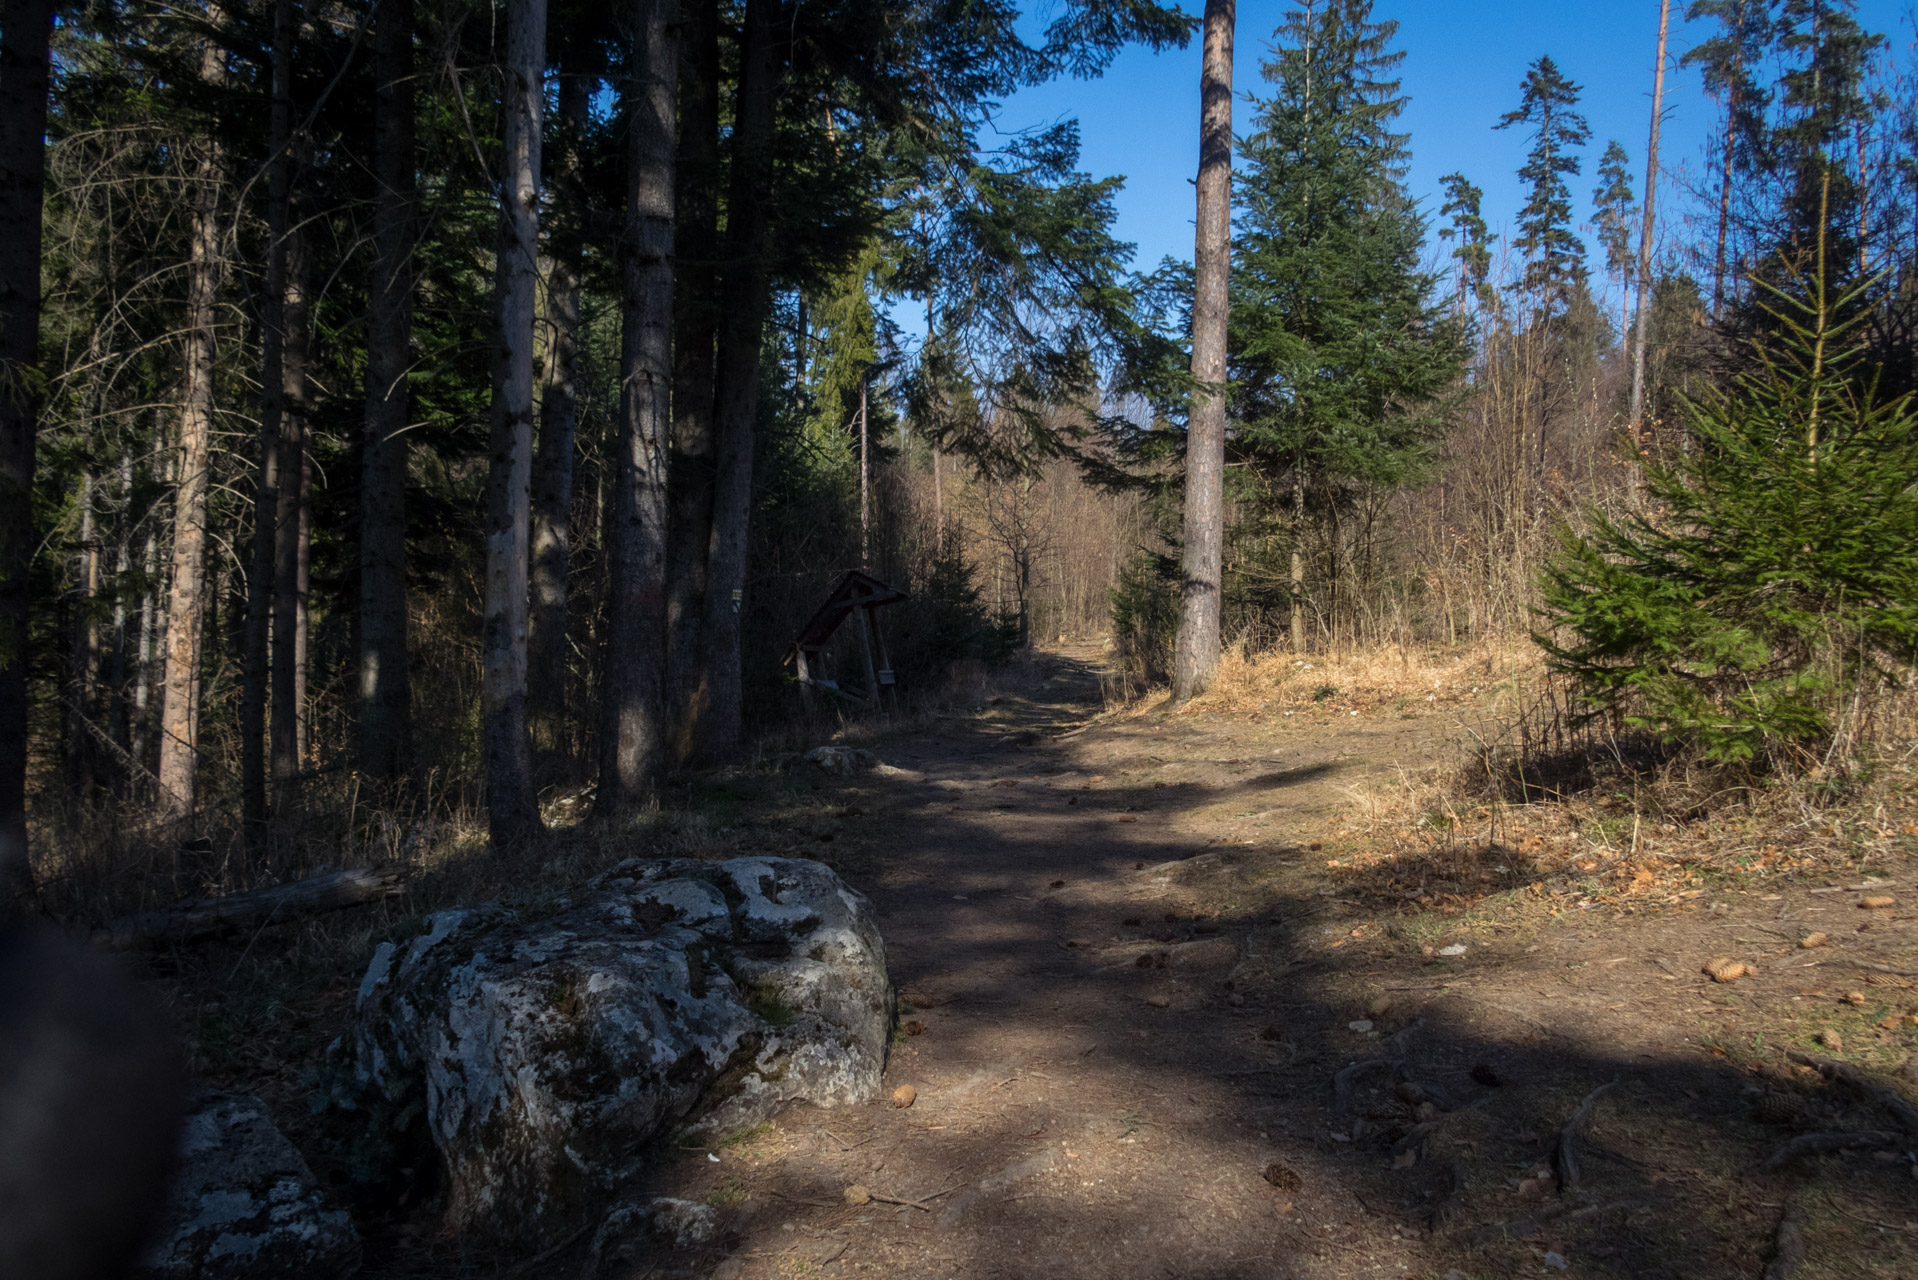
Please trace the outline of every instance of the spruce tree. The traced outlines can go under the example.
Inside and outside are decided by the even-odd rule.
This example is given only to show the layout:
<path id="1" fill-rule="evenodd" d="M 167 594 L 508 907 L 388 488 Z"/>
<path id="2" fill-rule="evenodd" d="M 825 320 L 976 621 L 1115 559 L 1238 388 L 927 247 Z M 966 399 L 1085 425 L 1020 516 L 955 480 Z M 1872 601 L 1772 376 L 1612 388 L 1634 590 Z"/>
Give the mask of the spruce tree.
<path id="1" fill-rule="evenodd" d="M 1430 460 L 1434 438 L 1444 420 L 1444 398 L 1461 373 L 1464 351 L 1460 325 L 1435 296 L 1439 279 L 1422 266 L 1426 223 L 1403 185 L 1409 139 L 1392 128 L 1406 102 L 1391 72 L 1404 55 L 1392 46 L 1397 23 L 1372 20 L 1370 0 L 1335 0 L 1318 9 L 1290 14 L 1262 71 L 1277 91 L 1256 103 L 1255 130 L 1246 141 L 1234 289 L 1233 344 L 1238 454 L 1250 464 L 1251 483 L 1283 496 L 1295 554 L 1312 512 L 1336 519 L 1363 490 L 1388 489 L 1416 480 Z M 1473 271 L 1484 270 L 1482 225 L 1473 235 Z M 1292 595 L 1296 606 L 1301 571 L 1295 567 Z"/>
<path id="2" fill-rule="evenodd" d="M 1529 186 L 1528 198 L 1519 215 L 1520 233 L 1515 242 L 1527 260 L 1524 271 L 1514 288 L 1532 298 L 1535 311 L 1545 319 L 1563 314 L 1570 304 L 1574 290 L 1585 281 L 1585 246 L 1572 229 L 1572 205 L 1567 179 L 1581 173 L 1582 162 L 1574 150 L 1589 141 L 1591 131 L 1583 115 L 1576 110 L 1582 89 L 1564 76 L 1549 56 L 1540 56 L 1523 80 L 1521 106 L 1502 116 L 1496 128 L 1530 127 L 1532 145 L 1519 175 Z"/>
<path id="3" fill-rule="evenodd" d="M 1461 312 L 1466 300 L 1474 299 L 1483 307 L 1490 307 L 1496 299 L 1490 287 L 1491 247 L 1498 237 L 1489 233 L 1482 211 L 1483 190 L 1456 171 L 1440 179 L 1445 199 L 1439 213 L 1451 221 L 1437 233 L 1442 240 L 1459 242 L 1450 255 L 1458 262 L 1456 293 Z"/>
<path id="4" fill-rule="evenodd" d="M 1618 283 L 1621 293 L 1619 334 L 1624 336 L 1630 312 L 1631 284 L 1635 263 L 1633 227 L 1637 214 L 1627 153 L 1618 141 L 1610 140 L 1596 171 L 1599 182 L 1593 193 L 1594 223 L 1599 242 L 1604 251 L 1608 276 Z"/>
<path id="5" fill-rule="evenodd" d="M 1716 146 L 1719 181 L 1711 315 L 1716 319 L 1721 312 L 1728 283 L 1728 258 L 1735 180 L 1763 165 L 1767 148 L 1765 116 L 1771 99 L 1770 89 L 1755 74 L 1766 54 L 1773 29 L 1775 0 L 1694 0 L 1685 13 L 1688 21 L 1714 20 L 1718 30 L 1682 56 L 1679 65 L 1700 68 L 1705 90 L 1723 104 L 1724 117 Z"/>
<path id="6" fill-rule="evenodd" d="M 1836 729 L 1836 716 L 1855 696 L 1918 659 L 1918 492 L 1918 418 L 1909 395 L 1885 402 L 1858 390 L 1850 369 L 1862 355 L 1856 296 L 1831 293 L 1822 278 L 1797 276 L 1787 288 L 1760 285 L 1776 326 L 1753 340 L 1748 372 L 1688 405 L 1692 448 L 1646 468 L 1653 513 L 1615 520 L 1600 515 L 1590 536 L 1565 535 L 1560 555 L 1546 575 L 1541 643 L 1553 667 L 1571 677 L 1588 717 L 1606 716 L 1721 762 L 1780 766 L 1811 760 Z"/>

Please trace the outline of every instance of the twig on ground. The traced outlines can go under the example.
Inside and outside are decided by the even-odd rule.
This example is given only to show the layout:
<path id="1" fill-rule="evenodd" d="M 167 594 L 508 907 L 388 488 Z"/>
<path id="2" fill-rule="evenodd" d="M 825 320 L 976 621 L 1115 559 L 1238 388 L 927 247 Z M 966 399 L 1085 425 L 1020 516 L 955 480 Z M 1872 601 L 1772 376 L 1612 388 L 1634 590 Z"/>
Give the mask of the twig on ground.
<path id="1" fill-rule="evenodd" d="M 1611 1082 L 1600 1086 L 1587 1095 L 1558 1135 L 1553 1157 L 1554 1167 L 1561 1195 L 1568 1194 L 1578 1188 L 1581 1176 L 1577 1146 L 1582 1130 L 1588 1121 L 1598 1099 L 1619 1083 L 1615 1077 Z"/>
<path id="2" fill-rule="evenodd" d="M 1761 1171 L 1771 1172 L 1794 1160 L 1806 1156 L 1855 1149 L 1895 1146 L 1899 1140 L 1897 1135 L 1886 1131 L 1870 1130 L 1802 1134 L 1785 1142 L 1775 1149 L 1760 1167 Z"/>

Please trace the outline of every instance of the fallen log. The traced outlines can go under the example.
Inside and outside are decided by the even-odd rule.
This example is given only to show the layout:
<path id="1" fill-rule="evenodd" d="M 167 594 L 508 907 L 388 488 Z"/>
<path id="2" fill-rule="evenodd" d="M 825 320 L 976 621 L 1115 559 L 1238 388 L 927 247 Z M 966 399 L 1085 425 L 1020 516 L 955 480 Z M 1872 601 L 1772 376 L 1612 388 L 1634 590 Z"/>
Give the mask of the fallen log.
<path id="1" fill-rule="evenodd" d="M 401 867 L 379 866 L 324 873 L 293 882 L 239 894 L 203 899 L 168 909 L 140 913 L 114 920 L 91 935 L 93 943 L 118 950 L 186 943 L 229 932 L 264 926 L 369 903 L 400 893 L 407 870 Z"/>

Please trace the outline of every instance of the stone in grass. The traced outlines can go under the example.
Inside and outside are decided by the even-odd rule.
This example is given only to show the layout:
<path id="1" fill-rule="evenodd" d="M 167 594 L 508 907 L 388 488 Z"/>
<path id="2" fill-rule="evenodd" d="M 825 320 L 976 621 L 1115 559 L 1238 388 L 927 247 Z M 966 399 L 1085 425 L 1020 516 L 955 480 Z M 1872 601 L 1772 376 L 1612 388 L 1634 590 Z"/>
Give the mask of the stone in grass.
<path id="1" fill-rule="evenodd" d="M 379 947 L 360 987 L 353 1042 L 356 1078 L 365 1093 L 398 1105 L 423 1097 L 425 1130 L 442 1158 L 447 1229 L 528 1249 L 546 1248 L 596 1219 L 617 1189 L 641 1169 L 651 1145 L 675 1131 L 697 1135 L 760 1123 L 793 1101 L 829 1106 L 869 1101 L 879 1092 L 893 1004 L 882 944 L 869 903 L 819 863 L 798 859 L 746 858 L 717 862 L 630 860 L 613 869 L 556 913 L 537 917 L 494 904 L 433 914 L 419 936 Z"/>
<path id="2" fill-rule="evenodd" d="M 1455 943 L 1438 949 L 1436 954 L 1443 957 L 1457 957 L 1465 955 L 1468 949 L 1464 943 Z"/>
<path id="3" fill-rule="evenodd" d="M 248 1280 L 271 1276 L 278 1280 L 339 1280 L 358 1271 L 362 1245 L 347 1215 L 328 1204 L 301 1155 L 278 1130 L 260 1100 L 241 1095 L 210 1092 L 197 1097 L 183 1126 L 179 1168 L 173 1184 L 167 1221 L 138 1274 L 151 1280 Z"/>

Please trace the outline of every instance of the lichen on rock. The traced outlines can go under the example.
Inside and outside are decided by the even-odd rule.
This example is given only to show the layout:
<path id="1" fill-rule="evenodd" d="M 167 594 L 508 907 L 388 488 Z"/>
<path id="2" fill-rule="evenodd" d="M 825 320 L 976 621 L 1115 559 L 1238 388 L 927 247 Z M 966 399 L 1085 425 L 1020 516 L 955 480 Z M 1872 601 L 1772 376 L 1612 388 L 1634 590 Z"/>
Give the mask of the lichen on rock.
<path id="1" fill-rule="evenodd" d="M 413 939 L 380 945 L 360 986 L 353 1050 L 359 1086 L 395 1098 L 423 1085 L 426 1126 L 444 1164 L 448 1226 L 519 1246 L 545 1245 L 588 1223 L 637 1170 L 648 1147 L 668 1133 L 714 1131 L 758 1123 L 793 1101 L 841 1106 L 877 1095 L 892 1006 L 882 943 L 868 903 L 819 862 L 744 857 L 720 863 L 631 860 L 614 868 L 557 913 L 534 921 L 498 904 L 437 913 Z"/>

